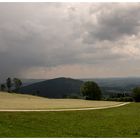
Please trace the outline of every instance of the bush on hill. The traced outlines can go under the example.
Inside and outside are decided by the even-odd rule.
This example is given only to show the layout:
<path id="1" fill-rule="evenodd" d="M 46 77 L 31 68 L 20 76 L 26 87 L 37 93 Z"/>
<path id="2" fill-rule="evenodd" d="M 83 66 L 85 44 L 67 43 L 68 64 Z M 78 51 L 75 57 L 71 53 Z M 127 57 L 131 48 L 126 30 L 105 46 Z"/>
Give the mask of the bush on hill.
<path id="1" fill-rule="evenodd" d="M 108 98 L 104 100 L 109 101 L 113 101 L 126 102 L 132 102 L 133 100 L 133 98 L 131 97 L 122 97 L 118 98 Z"/>

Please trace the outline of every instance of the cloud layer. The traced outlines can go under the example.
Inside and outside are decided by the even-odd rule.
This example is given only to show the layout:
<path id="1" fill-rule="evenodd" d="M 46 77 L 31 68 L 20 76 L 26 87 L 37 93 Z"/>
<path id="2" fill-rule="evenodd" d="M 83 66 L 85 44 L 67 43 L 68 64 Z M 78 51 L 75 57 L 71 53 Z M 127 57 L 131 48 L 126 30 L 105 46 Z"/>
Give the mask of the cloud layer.
<path id="1" fill-rule="evenodd" d="M 125 3 L 101 3 L 103 4 L 97 3 L 1 3 L 0 8 L 0 75 L 2 79 L 8 76 L 14 76 L 30 78 L 52 78 L 61 76 L 76 77 L 95 77 L 128 76 L 138 76 L 140 73 L 139 59 L 140 61 L 140 40 L 139 42 L 140 34 L 140 3 L 135 3 L 131 4 Z"/>

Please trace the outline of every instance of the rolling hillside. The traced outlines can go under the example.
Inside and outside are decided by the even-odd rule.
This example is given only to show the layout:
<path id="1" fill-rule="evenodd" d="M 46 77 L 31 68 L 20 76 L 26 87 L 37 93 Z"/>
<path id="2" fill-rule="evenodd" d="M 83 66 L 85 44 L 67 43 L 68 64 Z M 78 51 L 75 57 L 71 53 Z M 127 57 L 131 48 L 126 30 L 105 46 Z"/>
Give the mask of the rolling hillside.
<path id="1" fill-rule="evenodd" d="M 35 96 L 31 95 L 19 94 L 14 93 L 0 92 L 0 111 L 4 111 L 9 110 L 7 111 L 14 110 L 49 110 L 49 111 L 55 109 L 55 110 L 64 109 L 72 109 L 89 108 L 107 107 L 116 106 L 114 105 L 119 105 L 123 102 L 105 101 L 91 101 L 80 99 L 50 99 L 42 97 Z"/>
<path id="2" fill-rule="evenodd" d="M 23 93 L 29 94 L 33 94 L 46 97 L 53 98 L 61 98 L 69 96 L 76 94 L 78 95 L 81 84 L 86 81 L 95 81 L 100 87 L 102 91 L 103 97 L 108 97 L 113 94 L 121 93 L 125 93 L 124 92 L 130 95 L 131 95 L 132 91 L 133 88 L 139 86 L 140 86 L 140 78 L 131 77 L 125 78 L 121 77 L 123 78 L 102 78 L 94 79 L 96 78 L 86 79 L 82 79 L 76 80 L 69 78 L 58 78 L 49 80 L 37 79 L 36 80 L 32 79 L 27 79 L 22 82 L 24 83 L 23 86 L 25 87 L 22 87 L 20 92 Z"/>
<path id="3" fill-rule="evenodd" d="M 73 79 L 69 78 L 65 78 L 61 77 L 63 78 L 58 78 L 44 81 L 35 83 L 27 86 L 25 86 L 20 89 L 20 93 L 30 94 L 35 95 L 46 97 L 53 98 L 61 98 L 72 95 L 73 94 L 81 95 L 80 94 L 80 87 L 83 83 L 83 81 Z"/>

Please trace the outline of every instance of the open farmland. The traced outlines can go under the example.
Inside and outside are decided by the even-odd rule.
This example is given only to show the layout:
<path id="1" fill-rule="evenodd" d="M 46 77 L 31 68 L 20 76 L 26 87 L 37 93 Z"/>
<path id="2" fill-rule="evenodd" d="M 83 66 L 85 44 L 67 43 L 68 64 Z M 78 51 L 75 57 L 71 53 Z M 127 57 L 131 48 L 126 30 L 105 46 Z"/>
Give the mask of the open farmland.
<path id="1" fill-rule="evenodd" d="M 77 111 L 55 112 L 0 112 L 0 137 L 98 137 L 103 138 L 110 137 L 120 137 L 127 138 L 140 137 L 140 104 L 138 103 L 130 103 L 130 104 L 123 106 L 115 108 L 104 109 L 100 110 Z"/>
<path id="2" fill-rule="evenodd" d="M 75 111 L 47 112 L 4 112 L 1 110 L 12 109 L 30 109 L 34 110 L 39 109 L 50 109 L 56 108 L 54 109 L 65 108 L 78 108 L 95 107 L 99 107 L 115 105 L 120 104 L 120 102 L 91 101 L 74 99 L 51 99 L 34 96 L 11 93 L 1 92 L 0 95 L 0 137 L 101 137 L 140 137 L 140 126 L 139 128 L 140 120 L 140 103 L 131 103 L 127 105 L 115 108 L 111 108 L 98 110 L 89 110 Z"/>
<path id="3" fill-rule="evenodd" d="M 93 108 L 102 107 L 107 107 L 121 104 L 121 102 L 103 101 L 93 101 L 78 99 L 51 99 L 40 97 L 28 95 L 18 94 L 12 93 L 0 92 L 0 110 L 8 110 L 13 109 L 17 110 L 28 109 L 34 110 L 39 109 L 41 110 L 46 109 L 63 109 L 80 108 L 88 108 L 95 107 Z"/>

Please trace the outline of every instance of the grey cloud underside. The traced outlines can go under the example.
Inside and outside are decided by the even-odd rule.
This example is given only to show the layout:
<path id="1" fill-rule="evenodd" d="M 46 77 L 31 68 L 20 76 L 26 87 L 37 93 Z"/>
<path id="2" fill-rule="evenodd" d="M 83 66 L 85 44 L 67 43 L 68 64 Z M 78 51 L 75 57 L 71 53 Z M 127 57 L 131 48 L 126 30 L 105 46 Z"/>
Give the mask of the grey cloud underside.
<path id="1" fill-rule="evenodd" d="M 140 12 L 140 4 L 125 4 L 125 6 L 120 4 L 98 4 L 91 3 L 87 4 L 77 3 L 35 3 L 0 3 L 0 8 L 0 72 L 3 77 L 9 75 L 20 75 L 20 71 L 26 70 L 32 67 L 48 67 L 48 68 L 66 65 L 80 64 L 84 65 L 88 64 L 92 65 L 97 64 L 101 65 L 107 63 L 112 64 L 123 59 L 130 57 L 125 54 L 114 51 L 114 49 L 124 47 L 123 37 L 127 43 L 127 38 L 134 35 L 137 37 L 139 36 Z M 137 43 L 137 47 L 139 50 L 139 46 Z"/>
<path id="2" fill-rule="evenodd" d="M 88 34 L 86 38 L 84 39 L 86 40 L 93 43 L 95 40 L 100 40 L 98 41 L 107 40 L 114 41 L 118 40 L 124 36 L 136 35 L 139 33 L 140 25 L 140 4 L 137 5 L 137 7 L 133 7 L 133 5 L 129 5 L 129 7 L 121 7 L 121 5 L 116 5 L 116 8 L 115 5 L 116 4 L 112 5 L 110 6 L 112 7 L 103 7 L 103 10 L 102 8 L 98 17 L 97 15 L 97 23 L 87 23 Z M 111 8 L 112 8 L 112 10 L 108 10 Z M 93 14 L 95 13 L 91 13 L 91 15 Z M 92 41 L 93 39 L 93 42 Z"/>

